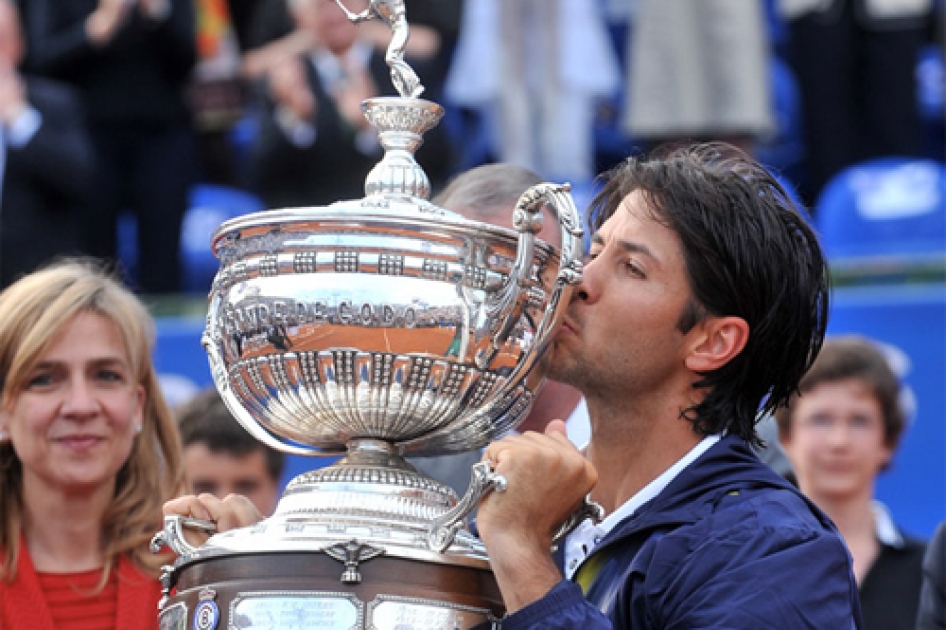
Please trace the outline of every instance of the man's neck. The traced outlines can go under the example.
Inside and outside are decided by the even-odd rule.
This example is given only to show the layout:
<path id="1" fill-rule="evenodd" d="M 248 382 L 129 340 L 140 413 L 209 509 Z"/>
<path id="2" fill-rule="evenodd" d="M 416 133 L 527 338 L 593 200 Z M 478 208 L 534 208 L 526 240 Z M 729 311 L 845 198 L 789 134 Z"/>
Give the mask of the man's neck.
<path id="1" fill-rule="evenodd" d="M 689 452 L 702 438 L 695 433 L 690 422 L 679 417 L 679 406 L 670 407 L 662 406 L 615 407 L 588 398 L 589 413 L 592 423 L 592 439 L 586 454 L 598 471 L 599 479 L 592 496 L 610 512 L 622 505 Z"/>
<path id="2" fill-rule="evenodd" d="M 548 423 L 556 419 L 567 420 L 578 405 L 582 394 L 575 388 L 563 383 L 555 381 L 547 381 L 528 416 L 518 428 L 520 432 L 530 431 L 543 432 Z"/>

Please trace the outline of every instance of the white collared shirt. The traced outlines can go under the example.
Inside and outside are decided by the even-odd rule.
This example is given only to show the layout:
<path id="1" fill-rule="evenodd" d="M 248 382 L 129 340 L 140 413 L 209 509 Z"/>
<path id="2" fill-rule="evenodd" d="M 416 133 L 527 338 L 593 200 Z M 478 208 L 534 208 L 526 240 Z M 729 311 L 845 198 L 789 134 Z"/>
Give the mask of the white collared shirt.
<path id="1" fill-rule="evenodd" d="M 871 507 L 874 516 L 876 537 L 879 542 L 886 546 L 896 548 L 902 548 L 906 543 L 895 524 L 888 510 L 884 504 L 876 500 L 871 502 Z"/>
<path id="2" fill-rule="evenodd" d="M 639 508 L 662 492 L 679 474 L 712 446 L 719 441 L 721 435 L 711 435 L 704 438 L 680 459 L 629 499 L 615 511 L 610 514 L 599 524 L 595 525 L 589 520 L 584 520 L 565 540 L 565 577 L 571 579 L 581 564 L 590 554 L 598 543 L 619 523 L 636 512 Z"/>
<path id="3" fill-rule="evenodd" d="M 0 190 L 1 192 L 4 179 L 9 148 L 20 149 L 29 143 L 42 125 L 42 115 L 32 105 L 27 105 L 9 125 L 0 127 Z M 0 197 L 0 212 L 2 212 L 2 197 Z"/>

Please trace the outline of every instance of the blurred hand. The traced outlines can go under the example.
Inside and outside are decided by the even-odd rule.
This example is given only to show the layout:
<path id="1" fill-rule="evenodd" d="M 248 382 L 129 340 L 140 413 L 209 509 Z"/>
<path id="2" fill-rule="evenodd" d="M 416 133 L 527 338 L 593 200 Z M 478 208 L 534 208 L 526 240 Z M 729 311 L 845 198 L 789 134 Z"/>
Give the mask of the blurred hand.
<path id="1" fill-rule="evenodd" d="M 281 38 L 257 48 L 245 52 L 243 56 L 242 69 L 243 76 L 249 80 L 257 80 L 270 73 L 276 68 L 309 51 L 318 43 L 314 34 L 306 30 L 296 30 Z"/>
<path id="2" fill-rule="evenodd" d="M 141 14 L 150 19 L 160 21 L 167 17 L 171 12 L 170 0 L 137 0 L 139 11 Z"/>
<path id="3" fill-rule="evenodd" d="M 102 46 L 111 41 L 115 34 L 126 21 L 135 3 L 129 0 L 99 0 L 98 6 L 89 16 L 86 20 L 86 34 L 93 45 Z"/>
<path id="4" fill-rule="evenodd" d="M 25 86 L 22 78 L 13 67 L 4 64 L 0 69 L 0 123 L 7 125 L 13 122 L 20 113 L 24 111 L 27 105 Z"/>
<path id="5" fill-rule="evenodd" d="M 209 493 L 203 493 L 199 495 L 186 495 L 166 502 L 163 507 L 164 516 L 177 515 L 210 521 L 216 524 L 218 533 L 254 524 L 262 520 L 263 516 L 249 499 L 242 495 L 230 494 L 221 500 Z M 210 535 L 184 528 L 185 538 L 189 544 L 200 547 Z"/>
<path id="6" fill-rule="evenodd" d="M 342 62 L 346 64 L 347 81 L 339 88 L 332 95 L 340 114 L 354 129 L 366 129 L 370 125 L 362 112 L 361 105 L 363 101 L 378 94 L 377 88 L 366 67 L 356 65 L 349 62 Z"/>
<path id="7" fill-rule="evenodd" d="M 297 117 L 302 120 L 313 120 L 317 110 L 317 100 L 309 87 L 302 59 L 286 59 L 283 63 L 273 67 L 269 75 L 269 89 L 271 97 L 276 104 L 289 110 Z"/>

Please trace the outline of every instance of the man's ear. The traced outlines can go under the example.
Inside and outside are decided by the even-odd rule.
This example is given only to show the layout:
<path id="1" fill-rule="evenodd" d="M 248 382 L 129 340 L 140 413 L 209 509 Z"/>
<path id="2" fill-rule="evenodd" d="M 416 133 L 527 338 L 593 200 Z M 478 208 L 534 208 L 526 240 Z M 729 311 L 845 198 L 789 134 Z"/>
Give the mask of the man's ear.
<path id="1" fill-rule="evenodd" d="M 717 317 L 709 316 L 696 326 L 694 330 L 697 334 L 694 338 L 693 346 L 688 354 L 685 362 L 688 368 L 695 372 L 708 372 L 718 369 L 730 361 L 743 350 L 748 340 L 749 332 L 749 326 L 745 320 L 736 316 Z"/>

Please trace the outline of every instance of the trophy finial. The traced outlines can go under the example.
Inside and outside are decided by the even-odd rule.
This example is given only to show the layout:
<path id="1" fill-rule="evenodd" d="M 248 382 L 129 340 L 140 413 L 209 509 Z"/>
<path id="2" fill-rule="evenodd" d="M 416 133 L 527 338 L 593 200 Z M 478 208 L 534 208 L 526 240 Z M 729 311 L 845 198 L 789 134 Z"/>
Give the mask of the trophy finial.
<path id="1" fill-rule="evenodd" d="M 409 27 L 406 16 L 405 0 L 370 0 L 368 8 L 360 13 L 351 12 L 341 0 L 335 0 L 350 21 L 355 24 L 376 18 L 381 20 L 392 29 L 392 38 L 388 46 L 385 57 L 394 86 L 402 97 L 418 98 L 425 89 L 415 72 L 404 59 L 404 52 L 409 36 Z"/>

